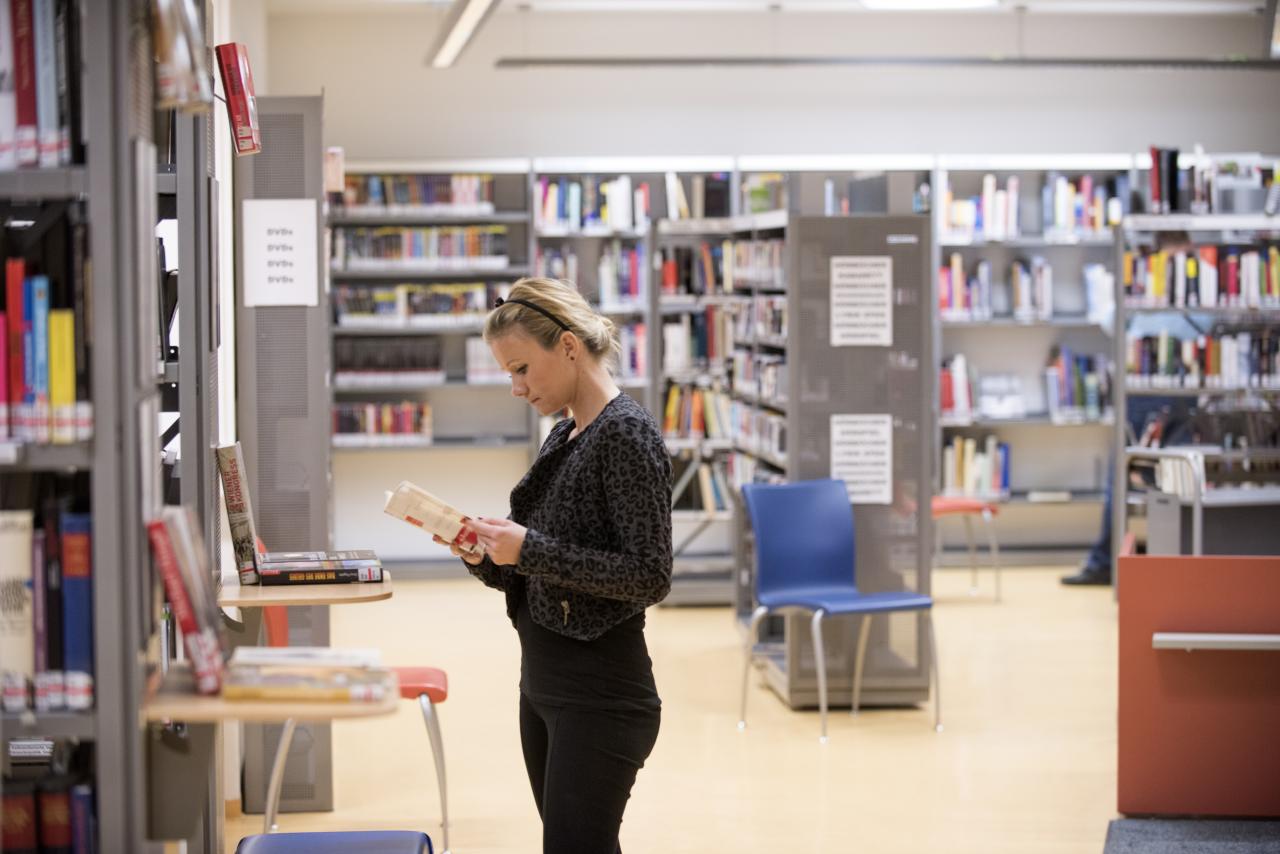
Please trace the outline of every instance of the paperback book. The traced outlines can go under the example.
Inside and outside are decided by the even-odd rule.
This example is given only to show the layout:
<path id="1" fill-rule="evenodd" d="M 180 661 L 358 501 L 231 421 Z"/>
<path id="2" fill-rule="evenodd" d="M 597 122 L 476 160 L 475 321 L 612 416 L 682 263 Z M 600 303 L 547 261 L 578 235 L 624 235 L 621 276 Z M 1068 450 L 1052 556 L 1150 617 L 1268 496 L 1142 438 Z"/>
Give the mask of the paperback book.
<path id="1" fill-rule="evenodd" d="M 384 507 L 384 512 L 418 527 L 454 545 L 470 556 L 483 556 L 483 548 L 479 543 L 475 533 L 466 527 L 468 517 L 422 488 L 407 481 L 402 481 L 395 491 L 389 493 Z"/>

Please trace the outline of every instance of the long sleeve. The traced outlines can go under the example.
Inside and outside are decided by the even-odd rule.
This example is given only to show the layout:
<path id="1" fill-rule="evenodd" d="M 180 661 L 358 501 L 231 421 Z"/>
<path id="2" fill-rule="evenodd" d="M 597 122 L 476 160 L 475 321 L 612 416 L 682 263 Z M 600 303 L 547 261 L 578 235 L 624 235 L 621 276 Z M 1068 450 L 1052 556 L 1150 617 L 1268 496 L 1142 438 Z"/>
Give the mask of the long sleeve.
<path id="1" fill-rule="evenodd" d="M 606 514 L 617 533 L 623 550 L 615 551 L 584 547 L 528 529 L 515 569 L 520 573 L 600 597 L 649 605 L 661 601 L 670 591 L 672 560 L 670 485 L 670 462 L 660 437 L 645 430 L 643 421 L 637 419 L 607 423 L 592 439 L 602 462 L 600 474 Z"/>
<path id="2" fill-rule="evenodd" d="M 505 592 L 508 588 L 508 584 L 511 570 L 497 566 L 486 554 L 481 563 L 474 565 L 462 561 L 468 572 L 487 586 Z"/>

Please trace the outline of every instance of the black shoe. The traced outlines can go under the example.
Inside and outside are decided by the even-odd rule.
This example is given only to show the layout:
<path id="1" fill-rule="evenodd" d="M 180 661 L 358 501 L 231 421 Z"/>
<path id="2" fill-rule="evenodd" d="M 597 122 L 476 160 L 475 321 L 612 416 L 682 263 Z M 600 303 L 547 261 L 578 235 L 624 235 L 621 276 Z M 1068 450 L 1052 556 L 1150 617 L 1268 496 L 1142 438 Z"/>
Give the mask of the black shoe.
<path id="1" fill-rule="evenodd" d="M 1060 580 L 1063 585 L 1077 586 L 1093 585 L 1102 586 L 1109 586 L 1111 582 L 1111 574 L 1108 568 L 1085 565 L 1076 575 L 1064 576 Z"/>

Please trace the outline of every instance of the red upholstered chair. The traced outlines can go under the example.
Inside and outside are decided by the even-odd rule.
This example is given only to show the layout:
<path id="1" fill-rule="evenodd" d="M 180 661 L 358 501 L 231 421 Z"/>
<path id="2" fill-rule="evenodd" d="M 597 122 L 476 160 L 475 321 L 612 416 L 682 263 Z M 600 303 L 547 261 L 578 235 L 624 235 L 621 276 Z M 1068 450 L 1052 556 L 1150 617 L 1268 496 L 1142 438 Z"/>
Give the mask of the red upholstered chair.
<path id="1" fill-rule="evenodd" d="M 994 518 L 999 512 L 998 505 L 981 499 L 966 497 L 933 496 L 931 506 L 933 520 L 951 516 L 960 516 L 964 521 L 967 540 L 971 573 L 971 596 L 977 592 L 977 573 L 976 552 L 972 522 L 973 517 L 978 516 L 982 518 L 987 532 L 989 552 L 995 573 L 995 598 L 997 602 L 1001 601 L 1001 569 L 999 559 L 999 549 L 995 531 Z"/>
<path id="2" fill-rule="evenodd" d="M 440 798 L 442 854 L 449 854 L 446 774 L 442 739 L 436 706 L 448 697 L 447 674 L 442 669 L 427 667 L 393 667 L 392 670 L 398 678 L 401 697 L 408 700 L 416 700 L 421 708 L 430 743 L 435 766 Z M 264 834 L 277 830 L 275 819 L 283 777 L 285 761 L 296 724 L 293 718 L 285 723 L 270 777 L 264 822 Z M 262 609 L 267 646 L 280 647 L 288 646 L 288 621 L 287 608 L 283 606 L 267 606 Z"/>

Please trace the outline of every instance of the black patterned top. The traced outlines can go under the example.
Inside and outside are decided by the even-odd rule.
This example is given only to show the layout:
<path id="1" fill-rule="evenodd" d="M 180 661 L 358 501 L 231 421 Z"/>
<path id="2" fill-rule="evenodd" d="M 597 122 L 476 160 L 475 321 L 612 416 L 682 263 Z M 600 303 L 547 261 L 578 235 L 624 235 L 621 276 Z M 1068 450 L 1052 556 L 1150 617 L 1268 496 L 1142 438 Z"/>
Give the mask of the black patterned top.
<path id="1" fill-rule="evenodd" d="M 625 393 L 619 393 L 577 437 L 569 439 L 575 423 L 569 418 L 555 424 L 531 468 L 511 493 L 511 519 L 528 529 L 516 566 L 497 566 L 488 558 L 468 570 L 487 585 L 505 591 L 508 616 L 515 622 L 522 596 L 527 595 L 529 612 L 536 624 L 570 638 L 590 641 L 663 599 L 670 590 L 672 562 L 670 458 L 656 422 L 648 412 Z"/>

